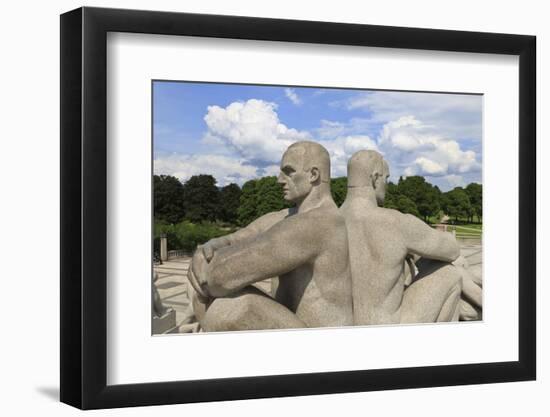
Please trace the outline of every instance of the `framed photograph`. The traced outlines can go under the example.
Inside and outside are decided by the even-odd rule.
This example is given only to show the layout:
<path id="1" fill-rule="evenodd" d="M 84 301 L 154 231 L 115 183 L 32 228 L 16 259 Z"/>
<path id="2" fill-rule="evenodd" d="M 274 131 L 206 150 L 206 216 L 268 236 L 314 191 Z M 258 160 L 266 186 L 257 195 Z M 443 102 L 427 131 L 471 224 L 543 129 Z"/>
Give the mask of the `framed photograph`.
<path id="1" fill-rule="evenodd" d="M 531 36 L 227 16 L 92 8 L 82 8 L 61 15 L 61 401 L 83 409 L 181 403 L 532 380 L 536 378 L 535 38 Z"/>

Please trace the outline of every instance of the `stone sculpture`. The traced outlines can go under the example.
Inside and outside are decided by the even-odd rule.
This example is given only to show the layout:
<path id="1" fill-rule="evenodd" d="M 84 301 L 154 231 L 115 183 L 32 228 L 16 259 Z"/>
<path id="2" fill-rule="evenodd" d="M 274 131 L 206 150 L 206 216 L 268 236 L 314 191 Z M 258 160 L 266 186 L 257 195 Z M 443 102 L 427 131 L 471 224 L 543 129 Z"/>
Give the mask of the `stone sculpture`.
<path id="1" fill-rule="evenodd" d="M 283 155 L 278 182 L 282 185 L 285 200 L 294 203 L 295 207 L 264 215 L 246 227 L 232 234 L 211 240 L 198 248 L 193 257 L 188 273 L 195 315 L 204 331 L 249 330 L 403 323 L 421 323 L 479 318 L 481 309 L 481 287 L 476 284 L 459 257 L 460 251 L 454 236 L 449 233 L 435 230 L 415 217 L 382 207 L 389 167 L 377 151 L 360 151 L 353 155 L 348 164 L 348 195 L 342 207 L 338 209 L 330 194 L 330 160 L 327 150 L 317 143 L 304 141 L 291 145 Z M 278 278 L 276 290 L 270 295 L 251 285 L 272 277 Z"/>
<path id="2" fill-rule="evenodd" d="M 452 264 L 459 269 L 462 277 L 463 286 L 462 295 L 459 306 L 460 310 L 460 320 L 464 321 L 481 320 L 482 318 L 482 288 L 481 273 L 478 277 L 474 273 L 465 257 L 461 256 Z"/>
<path id="3" fill-rule="evenodd" d="M 385 188 L 389 172 L 388 165 L 377 151 L 359 151 L 350 158 L 348 165 L 348 191 L 346 199 L 340 210 L 345 219 L 348 231 L 353 286 L 354 322 L 360 325 L 402 323 L 419 323 L 458 320 L 459 314 L 458 306 L 462 287 L 461 275 L 450 263 L 460 256 L 459 246 L 451 234 L 435 230 L 414 216 L 381 207 L 385 196 Z M 422 257 L 418 263 L 419 272 L 405 292 L 404 271 L 405 259 L 412 254 Z M 440 262 L 425 262 L 425 258 Z"/>
<path id="4" fill-rule="evenodd" d="M 153 274 L 152 287 L 152 333 L 155 334 L 170 333 L 176 330 L 176 312 L 172 308 L 166 307 L 163 304 L 158 290 L 155 283 L 159 279 L 158 274 Z"/>
<path id="5" fill-rule="evenodd" d="M 291 145 L 283 155 L 278 182 L 282 185 L 285 200 L 295 203 L 295 207 L 268 214 L 258 219 L 248 226 L 228 236 L 211 241 L 196 251 L 189 269 L 188 278 L 196 292 L 196 299 L 205 306 L 199 314 L 202 328 L 206 331 L 271 329 L 353 325 L 351 282 L 346 226 L 330 193 L 330 157 L 325 148 L 314 142 L 303 141 Z M 275 294 L 271 297 L 250 285 L 273 276 L 279 277 L 279 284 Z"/>
<path id="6" fill-rule="evenodd" d="M 166 313 L 167 309 L 163 304 L 158 290 L 155 283 L 158 279 L 158 274 L 155 273 L 153 276 L 152 289 L 152 299 L 153 313 L 153 317 L 162 317 Z"/>

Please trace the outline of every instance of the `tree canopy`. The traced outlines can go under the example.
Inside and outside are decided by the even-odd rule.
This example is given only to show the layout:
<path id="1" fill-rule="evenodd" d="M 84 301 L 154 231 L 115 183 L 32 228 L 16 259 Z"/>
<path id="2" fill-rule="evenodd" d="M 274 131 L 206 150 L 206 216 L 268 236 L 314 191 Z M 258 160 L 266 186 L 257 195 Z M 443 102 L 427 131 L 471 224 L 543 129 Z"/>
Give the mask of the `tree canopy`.
<path id="1" fill-rule="evenodd" d="M 213 175 L 194 175 L 182 184 L 176 177 L 165 175 L 155 175 L 153 179 L 154 195 L 154 220 L 163 224 L 176 224 L 186 220 L 193 223 L 214 222 L 222 222 L 226 225 L 245 226 L 266 213 L 277 211 L 290 206 L 284 199 L 282 189 L 274 176 L 264 177 L 248 181 L 241 187 L 233 183 L 219 188 Z M 405 178 L 400 178 L 397 184 L 387 183 L 384 207 L 398 210 L 404 213 L 412 214 L 427 222 L 434 216 L 438 216 L 441 209 L 455 220 L 466 219 L 472 222 L 475 215 L 480 222 L 482 215 L 482 185 L 473 182 L 464 188 L 457 187 L 448 192 L 444 193 L 420 176 L 412 176 Z M 341 206 L 347 196 L 347 177 L 339 177 L 331 180 L 331 192 L 336 205 Z"/>
<path id="2" fill-rule="evenodd" d="M 237 184 L 232 183 L 220 189 L 220 211 L 219 216 L 220 220 L 233 224 L 236 224 L 238 219 L 238 209 L 240 205 L 241 189 Z"/>
<path id="3" fill-rule="evenodd" d="M 465 189 L 470 201 L 471 206 L 470 215 L 470 221 L 473 221 L 473 215 L 477 216 L 479 222 L 481 221 L 482 215 L 482 185 L 477 183 L 470 183 Z"/>
<path id="4" fill-rule="evenodd" d="M 417 211 L 417 216 L 423 218 L 423 220 L 428 221 L 428 217 L 437 215 L 440 209 L 440 192 L 439 188 L 435 187 L 426 181 L 424 177 L 420 176 L 411 176 L 404 178 L 400 178 L 397 185 L 397 192 L 412 201 L 416 207 Z"/>
<path id="5" fill-rule="evenodd" d="M 291 206 L 284 200 L 282 188 L 277 182 L 277 178 L 272 176 L 248 181 L 243 185 L 239 208 L 238 209 L 238 219 L 240 225 L 246 225 L 265 214 L 283 209 Z"/>
<path id="6" fill-rule="evenodd" d="M 185 214 L 183 202 L 183 186 L 179 180 L 173 176 L 163 175 L 155 175 L 153 179 L 153 186 L 154 194 L 153 198 L 154 216 L 155 219 L 169 224 L 173 224 L 177 223 L 183 219 Z"/>
<path id="7" fill-rule="evenodd" d="M 331 179 L 331 193 L 334 200 L 338 207 L 342 205 L 345 200 L 347 193 L 347 177 L 340 177 L 338 178 Z"/>
<path id="8" fill-rule="evenodd" d="M 200 175 L 193 176 L 183 184 L 183 193 L 185 217 L 193 222 L 199 222 L 203 220 L 212 221 L 216 220 L 219 216 L 219 212 L 220 198 L 219 191 L 216 185 L 216 179 L 211 175 Z"/>
<path id="9" fill-rule="evenodd" d="M 408 197 L 400 193 L 398 186 L 390 182 L 387 184 L 386 191 L 386 195 L 384 203 L 384 207 L 387 208 L 394 209 L 406 214 L 411 214 L 421 218 L 418 209 L 414 201 Z"/>
<path id="10" fill-rule="evenodd" d="M 445 213 L 452 217 L 457 221 L 459 217 L 468 218 L 471 208 L 470 200 L 465 190 L 461 187 L 457 187 L 452 190 L 448 192 L 443 194 L 442 199 L 442 206 Z"/>

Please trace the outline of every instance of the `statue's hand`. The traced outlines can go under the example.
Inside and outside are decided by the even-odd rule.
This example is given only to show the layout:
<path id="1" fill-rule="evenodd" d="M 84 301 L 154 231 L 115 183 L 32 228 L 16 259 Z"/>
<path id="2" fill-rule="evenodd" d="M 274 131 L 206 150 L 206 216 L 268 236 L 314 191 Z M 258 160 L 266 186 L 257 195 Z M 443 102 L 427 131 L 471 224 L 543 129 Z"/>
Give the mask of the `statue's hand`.
<path id="1" fill-rule="evenodd" d="M 199 248 L 202 248 L 202 251 L 207 262 L 210 262 L 213 257 L 216 250 L 223 247 L 228 246 L 230 244 L 228 240 L 223 238 L 215 238 L 210 240 L 205 244 L 200 246 Z"/>
<path id="2" fill-rule="evenodd" d="M 187 278 L 196 292 L 199 300 L 204 304 L 208 303 L 211 298 L 209 294 L 208 295 L 207 284 L 208 264 L 205 258 L 202 248 L 199 246 L 195 252 L 188 270 Z"/>

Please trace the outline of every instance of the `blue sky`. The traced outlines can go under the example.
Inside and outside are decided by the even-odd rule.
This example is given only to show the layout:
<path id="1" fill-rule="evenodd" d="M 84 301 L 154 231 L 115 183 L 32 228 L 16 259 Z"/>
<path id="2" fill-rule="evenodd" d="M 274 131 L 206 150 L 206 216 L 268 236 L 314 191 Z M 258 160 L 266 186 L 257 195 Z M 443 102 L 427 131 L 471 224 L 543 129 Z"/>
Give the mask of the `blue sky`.
<path id="1" fill-rule="evenodd" d="M 381 152 L 390 165 L 391 180 L 395 181 L 402 175 L 424 175 L 428 181 L 445 190 L 472 182 L 481 182 L 482 140 L 482 96 L 472 95 L 424 93 L 230 84 L 154 81 L 153 86 L 154 173 L 173 175 L 184 181 L 193 174 L 213 174 L 220 186 L 235 182 L 241 185 L 249 179 L 265 175 L 277 175 L 279 161 L 286 147 L 297 140 L 314 140 L 324 145 L 331 155 L 333 177 L 345 176 L 347 160 L 355 152 L 361 149 L 374 149 Z"/>

